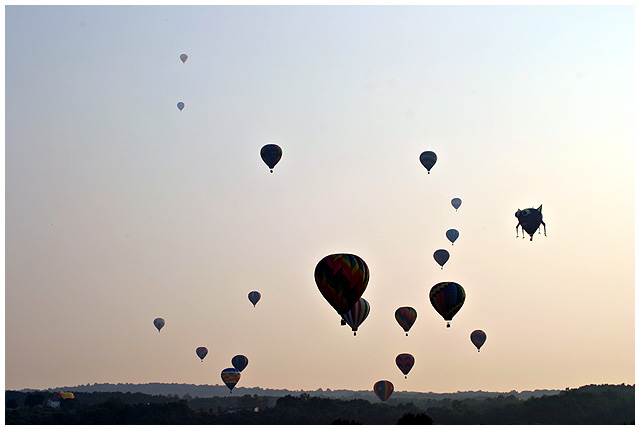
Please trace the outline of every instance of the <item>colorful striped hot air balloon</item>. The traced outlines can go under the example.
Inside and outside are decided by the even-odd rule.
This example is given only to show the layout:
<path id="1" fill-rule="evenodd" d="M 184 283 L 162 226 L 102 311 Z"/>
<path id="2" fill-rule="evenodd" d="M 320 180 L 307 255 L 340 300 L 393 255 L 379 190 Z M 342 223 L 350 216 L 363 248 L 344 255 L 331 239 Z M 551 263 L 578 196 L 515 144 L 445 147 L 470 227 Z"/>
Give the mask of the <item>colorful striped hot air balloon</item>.
<path id="1" fill-rule="evenodd" d="M 237 369 L 233 368 L 225 368 L 221 373 L 221 377 L 226 386 L 230 389 L 230 394 L 235 386 L 239 380 L 241 375 Z"/>
<path id="2" fill-rule="evenodd" d="M 407 378 L 406 374 L 407 375 L 413 366 L 415 362 L 414 358 L 411 354 L 407 353 L 401 353 L 396 358 L 396 365 L 405 376 L 405 380 Z"/>
<path id="3" fill-rule="evenodd" d="M 200 358 L 202 362 L 206 356 L 208 352 L 208 349 L 205 347 L 199 347 L 197 348 L 196 349 L 196 353 L 199 358 Z"/>
<path id="4" fill-rule="evenodd" d="M 440 282 L 432 287 L 429 295 L 431 303 L 435 310 L 444 318 L 447 323 L 447 328 L 450 328 L 450 321 L 463 305 L 466 297 L 463 287 L 455 282 L 448 281 L 446 282 Z"/>
<path id="5" fill-rule="evenodd" d="M 394 386 L 390 381 L 386 380 L 380 380 L 374 384 L 373 388 L 376 395 L 383 403 L 390 397 L 394 390 Z"/>
<path id="6" fill-rule="evenodd" d="M 187 61 L 188 57 L 188 55 L 186 54 L 182 54 L 180 55 L 180 59 L 183 63 L 183 64 Z"/>
<path id="7" fill-rule="evenodd" d="M 419 158 L 422 165 L 428 170 L 428 174 L 430 174 L 430 170 L 435 164 L 437 160 L 437 156 L 434 152 L 430 151 L 426 151 L 421 154 Z"/>
<path id="8" fill-rule="evenodd" d="M 485 342 L 487 337 L 486 336 L 485 332 L 481 330 L 475 330 L 471 333 L 470 338 L 471 340 L 478 350 L 479 353 L 481 348 Z"/>
<path id="9" fill-rule="evenodd" d="M 354 335 L 355 336 L 358 328 L 364 321 L 367 317 L 370 311 L 370 306 L 368 302 L 363 298 L 359 298 L 355 305 L 351 309 L 348 313 L 342 315 L 343 320 L 351 327 Z"/>
<path id="10" fill-rule="evenodd" d="M 408 336 L 408 332 L 414 323 L 417 317 L 417 312 L 414 308 L 410 307 L 401 307 L 396 310 L 395 314 L 395 318 L 399 325 L 404 329 L 406 336 Z"/>
<path id="11" fill-rule="evenodd" d="M 369 270 L 365 262 L 358 256 L 351 254 L 331 254 L 320 260 L 315 269 L 314 275 L 315 281 L 322 295 L 336 311 L 341 316 L 348 313 L 364 292 L 367 286 L 369 279 Z"/>
<path id="12" fill-rule="evenodd" d="M 247 367 L 248 363 L 248 359 L 246 356 L 242 355 L 236 355 L 231 359 L 232 366 L 240 372 L 241 372 Z"/>

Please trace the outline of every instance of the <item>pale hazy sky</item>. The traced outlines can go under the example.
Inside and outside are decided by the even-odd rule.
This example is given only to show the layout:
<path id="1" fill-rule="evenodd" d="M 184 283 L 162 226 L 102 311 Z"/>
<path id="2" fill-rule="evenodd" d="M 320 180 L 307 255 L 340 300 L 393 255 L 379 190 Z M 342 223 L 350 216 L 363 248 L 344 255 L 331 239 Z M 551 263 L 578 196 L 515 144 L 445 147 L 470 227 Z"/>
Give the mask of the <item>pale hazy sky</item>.
<path id="1" fill-rule="evenodd" d="M 6 24 L 6 190 L 5 389 L 42 388 L 100 382 L 221 384 L 220 373 L 237 353 L 250 359 L 237 387 L 370 390 L 379 379 L 392 380 L 396 390 L 429 391 L 561 389 L 595 383 L 634 384 L 634 10 L 632 6 L 497 7 L 479 6 L 159 7 L 6 6 Z M 313 274 L 318 260 L 337 251 L 358 254 L 370 267 L 370 283 L 364 294 L 372 311 L 355 338 L 317 289 Z M 462 284 L 468 299 L 448 329 L 427 298 L 433 284 L 449 280 Z M 542 204 L 548 236 L 536 235 L 533 242 L 515 237 L 515 210 Z M 274 141 L 285 153 L 272 175 L 259 156 L 260 147 Z M 407 338 L 393 316 L 400 306 L 414 306 L 419 316 Z M 394 361 L 403 351 L 414 355 L 416 362 L 406 381 Z M 436 152 L 439 159 L 429 175 L 417 158 L 426 149 Z M 474 329 L 484 330 L 489 338 L 479 354 L 468 338 Z M 441 247 L 452 255 L 442 271 L 431 255 Z M 453 247 L 444 235 L 451 227 L 461 232 Z M 254 309 L 246 295 L 254 289 L 263 295 Z M 197 346 L 208 346 L 209 354 L 202 363 L 194 352 Z M 151 321 L 162 316 L 167 324 L 159 334 Z M 449 201 L 456 196 L 464 202 L 456 213 Z"/>

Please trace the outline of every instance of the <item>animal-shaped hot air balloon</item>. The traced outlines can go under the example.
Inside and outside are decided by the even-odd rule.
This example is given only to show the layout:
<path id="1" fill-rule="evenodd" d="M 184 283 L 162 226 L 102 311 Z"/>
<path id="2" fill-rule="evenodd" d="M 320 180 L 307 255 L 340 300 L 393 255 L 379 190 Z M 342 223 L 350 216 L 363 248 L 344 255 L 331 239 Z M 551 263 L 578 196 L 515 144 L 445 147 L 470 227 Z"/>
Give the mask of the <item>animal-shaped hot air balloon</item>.
<path id="1" fill-rule="evenodd" d="M 396 310 L 395 314 L 395 318 L 399 325 L 404 329 L 406 336 L 408 336 L 408 332 L 414 323 L 417 317 L 417 312 L 414 308 L 410 307 L 401 307 Z"/>
<path id="2" fill-rule="evenodd" d="M 262 159 L 266 165 L 270 168 L 270 172 L 273 173 L 273 169 L 280 160 L 282 156 L 282 149 L 278 145 L 274 144 L 265 144 L 261 149 L 260 154 Z"/>
<path id="3" fill-rule="evenodd" d="M 253 304 L 254 308 L 255 306 L 260 299 L 261 298 L 261 294 L 259 292 L 255 291 L 251 291 L 248 295 L 248 297 L 249 301 Z"/>
<path id="4" fill-rule="evenodd" d="M 183 63 L 183 64 L 187 61 L 188 57 L 188 55 L 186 54 L 182 54 L 180 55 L 180 59 Z"/>
<path id="5" fill-rule="evenodd" d="M 177 105 L 178 109 L 181 111 L 184 109 L 185 105 L 183 102 L 178 102 Z"/>
<path id="6" fill-rule="evenodd" d="M 449 229 L 445 234 L 448 240 L 450 240 L 452 244 L 452 246 L 459 236 L 459 234 L 458 230 L 454 229 Z"/>
<path id="7" fill-rule="evenodd" d="M 153 322 L 154 325 L 157 329 L 159 333 L 162 328 L 163 328 L 165 324 L 165 320 L 162 318 L 155 318 Z"/>
<path id="8" fill-rule="evenodd" d="M 544 234 L 546 237 L 546 225 L 542 219 L 542 204 L 537 209 L 533 208 L 529 208 L 522 210 L 518 209 L 515 215 L 518 220 L 518 223 L 516 227 L 516 237 L 518 237 L 518 227 L 522 225 L 523 233 L 523 238 L 525 238 L 524 231 L 526 231 L 530 236 L 530 241 L 532 241 L 535 233 L 540 227 L 540 223 L 544 228 Z"/>
<path id="9" fill-rule="evenodd" d="M 430 170 L 435 164 L 437 160 L 437 156 L 434 152 L 430 151 L 424 151 L 420 156 L 420 161 L 423 166 L 428 170 L 428 174 L 430 174 Z"/>
<path id="10" fill-rule="evenodd" d="M 447 323 L 447 328 L 450 328 L 450 322 L 455 315 L 460 309 L 464 303 L 466 295 L 462 286 L 455 282 L 449 281 L 441 282 L 432 287 L 429 295 L 431 304 L 438 313 L 444 318 Z"/>
<path id="11" fill-rule="evenodd" d="M 248 363 L 248 359 L 246 356 L 242 355 L 237 355 L 232 358 L 231 362 L 233 367 L 240 372 L 241 372 L 247 367 Z"/>
<path id="12" fill-rule="evenodd" d="M 373 388 L 376 395 L 383 403 L 390 397 L 394 390 L 394 386 L 390 381 L 384 380 L 380 380 L 374 384 Z"/>
<path id="13" fill-rule="evenodd" d="M 363 298 L 359 298 L 350 311 L 342 316 L 343 320 L 351 327 L 354 335 L 355 336 L 358 328 L 364 321 L 367 317 L 370 311 L 370 306 L 368 302 Z"/>
<path id="14" fill-rule="evenodd" d="M 225 368 L 221 373 L 221 377 L 226 386 L 230 389 L 230 394 L 240 378 L 241 374 L 237 369 L 233 368 Z"/>
<path id="15" fill-rule="evenodd" d="M 407 353 L 401 353 L 396 358 L 396 365 L 405 376 L 405 380 L 407 378 L 407 374 L 409 373 L 415 362 L 414 358 L 411 354 Z"/>
<path id="16" fill-rule="evenodd" d="M 456 209 L 456 212 L 461 205 L 462 203 L 462 200 L 459 198 L 453 198 L 451 201 L 452 206 Z"/>
<path id="17" fill-rule="evenodd" d="M 471 334 L 470 336 L 471 342 L 475 345 L 478 350 L 480 353 L 480 349 L 485 342 L 486 340 L 486 335 L 484 331 L 480 330 L 474 330 Z"/>
<path id="18" fill-rule="evenodd" d="M 450 255 L 448 251 L 444 249 L 439 249 L 434 252 L 433 256 L 435 260 L 441 267 L 442 270 L 444 265 L 448 260 L 450 256 Z"/>
<path id="19" fill-rule="evenodd" d="M 202 362 L 208 353 L 208 349 L 205 347 L 199 347 L 197 348 L 196 349 L 196 353 L 199 358 L 200 358 Z"/>
<path id="20" fill-rule="evenodd" d="M 357 255 L 343 253 L 327 255 L 317 263 L 314 273 L 315 281 L 322 295 L 327 301 L 336 311 L 341 316 L 348 313 L 364 292 L 367 286 L 369 279 L 369 269 L 365 262 Z"/>

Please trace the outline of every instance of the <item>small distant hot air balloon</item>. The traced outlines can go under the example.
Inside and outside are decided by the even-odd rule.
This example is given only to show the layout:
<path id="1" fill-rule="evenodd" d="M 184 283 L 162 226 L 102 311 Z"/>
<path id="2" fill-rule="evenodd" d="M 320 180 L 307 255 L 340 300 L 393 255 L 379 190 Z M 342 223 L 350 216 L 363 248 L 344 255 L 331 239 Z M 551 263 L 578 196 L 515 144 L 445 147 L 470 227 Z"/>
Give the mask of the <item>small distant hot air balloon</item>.
<path id="1" fill-rule="evenodd" d="M 183 64 L 187 61 L 188 57 L 188 55 L 186 54 L 182 54 L 180 55 L 180 59 L 183 63 Z"/>
<path id="2" fill-rule="evenodd" d="M 259 292 L 255 291 L 251 291 L 248 295 L 248 297 L 249 301 L 253 304 L 254 308 L 255 306 L 260 299 L 261 298 L 261 294 Z"/>
<path id="3" fill-rule="evenodd" d="M 237 369 L 233 368 L 225 368 L 221 373 L 221 377 L 226 386 L 230 389 L 230 394 L 235 386 L 239 380 L 241 375 Z"/>
<path id="4" fill-rule="evenodd" d="M 390 397 L 394 390 L 394 386 L 390 381 L 382 380 L 375 383 L 373 387 L 375 393 L 378 398 L 384 403 Z"/>
<path id="5" fill-rule="evenodd" d="M 417 317 L 417 312 L 414 308 L 410 307 L 401 307 L 396 310 L 395 314 L 395 318 L 399 325 L 404 329 L 406 336 L 408 336 L 408 332 L 414 323 Z"/>
<path id="6" fill-rule="evenodd" d="M 273 173 L 273 169 L 280 160 L 282 156 L 282 149 L 278 145 L 274 144 L 267 144 L 262 147 L 260 153 L 262 159 L 265 163 L 270 168 L 270 172 Z"/>
<path id="7" fill-rule="evenodd" d="M 364 321 L 367 317 L 370 311 L 370 306 L 368 302 L 363 298 L 359 298 L 350 311 L 342 316 L 345 322 L 352 328 L 353 334 L 355 337 L 358 328 Z"/>
<path id="8" fill-rule="evenodd" d="M 524 231 L 526 231 L 530 236 L 530 241 L 532 241 L 536 230 L 539 230 L 541 223 L 544 228 L 544 234 L 546 237 L 546 225 L 542 219 L 542 204 L 537 209 L 533 208 L 529 208 L 522 210 L 518 209 L 515 215 L 518 220 L 518 223 L 516 227 L 516 237 L 518 237 L 518 227 L 521 226 L 523 231 L 523 239 L 525 238 Z"/>
<path id="9" fill-rule="evenodd" d="M 183 102 L 178 102 L 177 105 L 178 109 L 181 111 L 184 109 L 185 105 Z"/>
<path id="10" fill-rule="evenodd" d="M 471 340 L 478 350 L 480 353 L 480 349 L 485 342 L 486 340 L 486 333 L 481 330 L 475 330 L 471 333 L 470 338 Z"/>
<path id="11" fill-rule="evenodd" d="M 414 358 L 411 354 L 405 353 L 401 353 L 396 358 L 396 365 L 405 376 L 405 380 L 407 378 L 407 374 L 409 373 L 415 362 Z"/>
<path id="12" fill-rule="evenodd" d="M 205 347 L 199 347 L 197 348 L 196 349 L 196 353 L 199 358 L 200 358 L 202 362 L 206 356 L 208 352 L 208 349 Z"/>
<path id="13" fill-rule="evenodd" d="M 428 170 L 428 174 L 430 174 L 430 170 L 435 164 L 437 160 L 437 156 L 434 152 L 430 151 L 424 151 L 420 156 L 420 161 L 423 166 Z"/>
<path id="14" fill-rule="evenodd" d="M 439 249 L 434 252 L 433 256 L 435 260 L 441 267 L 442 270 L 444 265 L 448 260 L 450 255 L 448 251 L 444 249 Z"/>
<path id="15" fill-rule="evenodd" d="M 233 367 L 240 372 L 241 372 L 247 367 L 248 363 L 248 359 L 246 356 L 242 355 L 237 355 L 232 358 L 231 362 Z"/>
<path id="16" fill-rule="evenodd" d="M 155 318 L 153 322 L 154 325 L 157 329 L 159 333 L 165 324 L 165 320 L 162 318 Z"/>
<path id="17" fill-rule="evenodd" d="M 459 198 L 453 198 L 451 201 L 452 206 L 456 209 L 456 212 L 461 205 L 462 203 L 462 200 Z"/>
<path id="18" fill-rule="evenodd" d="M 455 315 L 460 309 L 464 303 L 466 296 L 464 289 L 461 285 L 451 281 L 444 282 L 440 282 L 432 287 L 429 295 L 431 304 L 438 313 L 444 318 L 447 323 L 447 328 L 450 328 L 450 322 Z"/>
<path id="19" fill-rule="evenodd" d="M 447 239 L 449 239 L 453 245 L 459 236 L 459 232 L 455 229 L 449 229 L 448 231 L 447 229 L 446 235 Z"/>
<path id="20" fill-rule="evenodd" d="M 320 260 L 316 266 L 314 273 L 314 278 L 320 292 L 327 301 L 336 311 L 341 317 L 345 314 L 348 313 L 364 292 L 367 286 L 369 279 L 369 270 L 367 265 L 361 258 L 356 255 L 350 254 L 331 254 Z"/>

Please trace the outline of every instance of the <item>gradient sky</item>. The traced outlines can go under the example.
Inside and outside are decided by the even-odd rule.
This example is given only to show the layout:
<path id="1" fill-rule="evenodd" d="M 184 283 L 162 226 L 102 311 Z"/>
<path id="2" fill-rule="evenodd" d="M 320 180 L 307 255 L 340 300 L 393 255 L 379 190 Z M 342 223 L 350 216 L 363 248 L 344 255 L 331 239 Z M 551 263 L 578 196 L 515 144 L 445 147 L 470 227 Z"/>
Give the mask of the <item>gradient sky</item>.
<path id="1" fill-rule="evenodd" d="M 396 390 L 431 391 L 564 389 L 593 383 L 634 384 L 634 10 L 632 6 L 449 6 L 364 7 L 174 6 L 6 6 L 6 208 L 5 389 L 40 388 L 103 382 L 221 384 L 220 373 L 237 353 L 250 358 L 238 387 L 370 390 L 379 379 L 392 380 Z M 371 275 L 365 297 L 372 311 L 355 338 L 317 289 L 313 275 L 318 260 L 338 251 L 357 254 L 367 262 Z M 432 285 L 449 279 L 464 286 L 468 298 L 448 329 L 427 298 Z M 548 237 L 515 238 L 515 210 L 542 204 Z M 285 153 L 272 175 L 259 156 L 260 147 L 274 141 Z M 407 337 L 394 318 L 396 308 L 414 306 L 419 317 Z M 406 380 L 394 363 L 397 353 L 413 353 L 416 363 Z M 426 149 L 436 152 L 439 159 L 429 175 L 417 158 Z M 474 329 L 484 330 L 489 338 L 479 354 L 468 338 Z M 448 248 L 452 256 L 442 270 L 431 257 L 436 249 Z M 453 247 L 444 235 L 451 227 L 461 232 Z M 246 296 L 252 289 L 263 297 L 254 309 Z M 208 346 L 209 354 L 202 363 L 194 352 L 197 346 Z M 160 334 L 151 323 L 158 316 L 167 321 Z M 464 202 L 456 213 L 449 201 L 456 196 Z"/>

